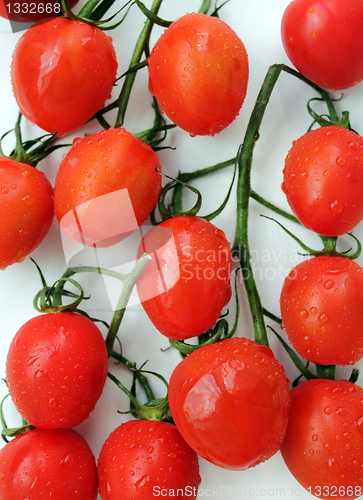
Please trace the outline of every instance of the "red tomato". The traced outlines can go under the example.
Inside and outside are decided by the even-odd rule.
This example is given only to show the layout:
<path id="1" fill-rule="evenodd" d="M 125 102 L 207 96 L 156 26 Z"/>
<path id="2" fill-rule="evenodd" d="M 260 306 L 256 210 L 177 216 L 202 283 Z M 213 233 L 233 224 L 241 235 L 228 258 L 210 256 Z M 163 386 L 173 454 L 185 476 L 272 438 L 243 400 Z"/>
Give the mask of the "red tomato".
<path id="1" fill-rule="evenodd" d="M 304 226 L 320 234 L 327 236 L 338 236 L 350 231 L 363 219 L 363 198 L 361 194 L 363 190 L 363 138 L 354 132 L 341 127 L 329 126 L 313 130 L 307 133 L 294 142 L 285 160 L 283 188 L 290 206 L 296 216 Z"/>
<path id="2" fill-rule="evenodd" d="M 122 240 L 140 226 L 148 217 L 158 200 L 161 190 L 160 162 L 157 155 L 151 147 L 125 130 L 112 128 L 81 139 L 75 139 L 73 146 L 63 160 L 56 177 L 54 198 L 56 217 L 63 231 L 70 237 L 88 246 L 108 246 Z"/>
<path id="3" fill-rule="evenodd" d="M 53 191 L 51 185 L 43 173 L 28 165 L 14 161 L 8 158 L 0 157 L 0 268 L 3 269 L 16 262 L 20 262 L 40 244 L 48 232 L 54 216 Z"/>
<path id="4" fill-rule="evenodd" d="M 20 413 L 28 423 L 36 427 L 47 429 L 75 427 L 85 420 L 94 408 L 102 392 L 107 377 L 108 359 L 104 339 L 98 327 L 89 319 L 77 313 L 69 312 L 61 312 L 34 317 L 23 325 L 12 340 L 7 357 L 6 366 L 6 380 L 10 395 Z"/>
<path id="5" fill-rule="evenodd" d="M 181 495 L 196 500 L 200 481 L 198 459 L 194 451 L 187 445 L 174 425 L 165 422 L 141 420 L 127 422 L 121 425 L 111 433 L 101 449 L 98 466 L 99 489 L 102 500 L 117 500 L 130 499 L 135 500 L 150 499 L 157 496 L 168 499 Z"/>
<path id="6" fill-rule="evenodd" d="M 0 0 L 0 16 L 11 21 L 23 23 L 33 23 L 54 15 L 55 16 L 64 11 L 62 10 L 60 3 L 53 0 Z M 71 8 L 78 3 L 79 0 L 69 0 L 69 5 Z"/>
<path id="7" fill-rule="evenodd" d="M 291 62 L 304 76 L 322 87 L 333 91 L 350 88 L 363 80 L 363 34 L 361 28 L 363 16 L 363 2 L 359 0 L 344 1 L 338 0 L 294 0 L 287 6 L 282 19 L 282 39 L 285 50 Z"/>
<path id="8" fill-rule="evenodd" d="M 149 74 L 149 88 L 162 110 L 173 122 L 192 135 L 213 135 L 222 131 L 237 117 L 246 96 L 249 72 L 247 52 L 241 40 L 229 26 L 218 18 L 199 13 L 186 14 L 171 24 L 156 43 L 148 60 Z"/>
<path id="9" fill-rule="evenodd" d="M 303 382 L 291 391 L 291 408 L 286 436 L 281 448 L 282 457 L 290 471 L 300 484 L 314 496 L 324 498 L 330 498 L 353 499 L 361 496 L 363 492 L 363 389 L 345 380 L 340 381 L 319 379 Z"/>
<path id="10" fill-rule="evenodd" d="M 193 216 L 178 216 L 166 220 L 149 231 L 144 238 L 138 252 L 139 257 L 144 251 L 151 256 L 152 260 L 137 282 L 137 290 L 144 309 L 154 325 L 162 334 L 171 339 L 178 340 L 190 338 L 206 332 L 213 327 L 230 297 L 231 249 L 223 231 L 204 219 Z"/>
<path id="11" fill-rule="evenodd" d="M 328 365 L 350 365 L 356 363 L 363 355 L 363 268 L 349 258 L 320 256 L 305 261 L 294 267 L 285 280 L 282 290 L 280 300 L 281 314 L 283 325 L 289 339 L 296 350 L 303 358 L 317 364 Z"/>
<path id="12" fill-rule="evenodd" d="M 116 77 L 117 65 L 115 50 L 109 37 L 101 30 L 86 23 L 59 17 L 35 26 L 26 31 L 19 40 L 13 54 L 11 73 L 14 95 L 21 111 L 26 118 L 47 132 L 61 136 L 73 131 L 82 125 L 104 106 L 106 100 L 110 97 Z"/>
<path id="13" fill-rule="evenodd" d="M 38 500 L 42 498 L 61 500 L 68 498 L 78 498 L 86 500 L 97 500 L 97 474 L 95 458 L 87 443 L 75 430 L 67 429 L 59 429 L 51 430 L 35 429 L 10 441 L 0 452 L 0 500 Z"/>
<path id="14" fill-rule="evenodd" d="M 231 338 L 200 348 L 185 358 L 177 365 L 170 378 L 168 395 L 170 408 L 173 419 L 182 436 L 195 452 L 217 466 L 233 470 L 245 470 L 266 460 L 276 453 L 282 443 L 286 430 L 289 408 L 289 382 L 282 367 L 275 358 L 270 348 L 244 338 Z"/>

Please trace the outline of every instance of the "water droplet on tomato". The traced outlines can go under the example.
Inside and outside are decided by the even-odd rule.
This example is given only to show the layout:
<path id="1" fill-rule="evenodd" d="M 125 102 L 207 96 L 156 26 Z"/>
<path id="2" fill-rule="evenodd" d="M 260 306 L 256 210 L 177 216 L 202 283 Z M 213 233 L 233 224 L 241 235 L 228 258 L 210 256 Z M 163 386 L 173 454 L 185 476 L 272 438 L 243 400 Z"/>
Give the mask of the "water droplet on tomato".
<path id="1" fill-rule="evenodd" d="M 26 204 L 24 205 L 31 206 L 34 202 L 34 197 L 31 195 L 26 195 L 26 196 L 22 198 L 22 201 Z"/>
<path id="2" fill-rule="evenodd" d="M 104 138 L 102 138 L 97 141 L 97 145 L 101 147 L 101 146 L 105 145 L 106 142 Z"/>
<path id="3" fill-rule="evenodd" d="M 329 472 L 335 475 L 339 475 L 340 473 L 340 468 L 337 462 L 332 458 L 333 459 L 328 459 L 327 464 L 327 466 L 329 470 Z"/>
<path id="4" fill-rule="evenodd" d="M 325 178 L 329 178 L 331 174 L 329 170 L 325 170 L 323 173 L 323 175 Z"/>
<path id="5" fill-rule="evenodd" d="M 321 313 L 318 318 L 320 322 L 326 323 L 328 321 L 328 317 L 327 314 L 323 313 Z"/>
<path id="6" fill-rule="evenodd" d="M 299 316 L 304 319 L 308 317 L 309 315 L 308 311 L 306 309 L 302 309 L 301 311 L 300 309 Z"/>
<path id="7" fill-rule="evenodd" d="M 348 181 L 353 182 L 351 183 L 355 183 L 358 182 L 359 178 L 358 174 L 355 172 L 349 172 L 347 176 Z"/>
<path id="8" fill-rule="evenodd" d="M 357 142 L 353 141 L 349 143 L 349 147 L 355 150 L 358 150 L 359 146 Z"/>
<path id="9" fill-rule="evenodd" d="M 345 165 L 346 161 L 345 158 L 340 156 L 341 157 L 337 157 L 336 159 L 336 163 L 340 166 L 341 166 Z"/>
<path id="10" fill-rule="evenodd" d="M 299 177 L 303 179 L 307 178 L 308 177 L 308 173 L 305 171 L 303 171 L 299 173 Z"/>
<path id="11" fill-rule="evenodd" d="M 324 409 L 324 413 L 327 415 L 330 415 L 332 412 L 332 408 L 330 406 L 326 406 Z"/>
<path id="12" fill-rule="evenodd" d="M 31 175 L 31 171 L 27 168 L 23 168 L 21 171 L 22 175 L 25 177 L 29 177 Z"/>
<path id="13" fill-rule="evenodd" d="M 85 187 L 86 186 L 82 185 L 78 188 L 82 191 L 85 191 Z"/>
<path id="14" fill-rule="evenodd" d="M 346 408 L 342 407 L 338 407 L 336 411 L 336 414 L 340 416 L 343 416 L 347 414 L 348 412 L 348 410 Z"/>
<path id="15" fill-rule="evenodd" d="M 324 282 L 324 287 L 327 289 L 331 289 L 335 284 L 335 282 L 333 280 L 329 279 Z"/>
<path id="16" fill-rule="evenodd" d="M 343 207 L 342 203 L 341 203 L 337 200 L 330 204 L 330 209 L 334 214 L 338 214 L 342 212 L 343 211 Z"/>
<path id="17" fill-rule="evenodd" d="M 1 193 L 3 194 L 7 194 L 9 191 L 10 190 L 6 187 L 2 187 L 1 189 Z"/>
<path id="18" fill-rule="evenodd" d="M 14 190 L 16 190 L 17 189 L 17 185 L 15 184 L 14 184 L 10 187 Z"/>
<path id="19" fill-rule="evenodd" d="M 82 141 L 82 138 L 81 137 L 77 137 L 73 139 L 72 144 L 73 147 L 77 145 L 78 143 Z"/>

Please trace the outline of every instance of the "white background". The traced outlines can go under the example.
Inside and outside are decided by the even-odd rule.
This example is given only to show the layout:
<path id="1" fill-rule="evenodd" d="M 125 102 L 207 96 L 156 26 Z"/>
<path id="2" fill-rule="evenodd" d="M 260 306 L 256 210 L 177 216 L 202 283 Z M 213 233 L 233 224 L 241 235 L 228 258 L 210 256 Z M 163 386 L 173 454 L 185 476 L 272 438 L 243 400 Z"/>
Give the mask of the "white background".
<path id="1" fill-rule="evenodd" d="M 221 18 L 235 30 L 245 44 L 249 56 L 250 76 L 247 97 L 239 117 L 230 127 L 215 137 L 192 138 L 185 132 L 177 130 L 170 131 L 166 144 L 177 148 L 160 152 L 160 158 L 164 172 L 174 176 L 179 171 L 190 171 L 208 166 L 234 157 L 243 139 L 247 123 L 260 87 L 269 66 L 275 63 L 289 63 L 282 46 L 280 35 L 281 18 L 289 0 L 231 0 L 220 12 Z M 316 95 L 313 90 L 291 76 L 283 73 L 274 90 L 261 129 L 261 136 L 255 147 L 252 180 L 253 189 L 282 208 L 289 209 L 281 189 L 283 162 L 292 141 L 305 133 L 312 121 L 306 110 L 306 102 Z M 225 471 L 200 459 L 202 481 L 200 496 L 230 499 L 263 497 L 272 498 L 313 498 L 292 478 L 278 452 L 271 460 L 250 470 L 242 472 Z M 279 295 L 283 280 L 289 269 L 300 261 L 299 246 L 274 223 L 260 217 L 260 214 L 274 215 L 251 200 L 250 241 L 258 286 L 263 305 L 279 316 Z M 36 314 L 32 305 L 33 298 L 40 288 L 40 280 L 32 262 L 27 257 L 24 262 L 13 266 L 0 273 L 0 376 L 3 377 L 7 350 L 12 338 L 22 324 Z M 126 313 L 120 332 L 124 355 L 139 365 L 148 360 L 147 369 L 157 371 L 168 378 L 173 368 L 180 359 L 179 354 L 171 350 L 163 351 L 169 344 L 154 328 L 139 305 L 135 304 Z M 116 412 L 128 410 L 128 399 L 108 380 L 103 394 L 93 413 L 78 429 L 89 443 L 96 457 L 108 434 L 127 417 Z M 12 34 L 8 21 L 0 19 L 0 100 L 0 135 L 14 127 L 18 111 L 11 89 L 10 76 L 11 56 L 16 42 L 22 33 Z M 49 284 L 61 276 L 67 265 L 62 247 L 58 224 L 54 222 L 49 234 L 32 256 L 40 266 Z M 143 69 L 138 74 L 124 125 L 131 132 L 138 132 L 151 126 L 153 115 L 150 96 L 147 89 L 147 70 Z M 111 33 L 118 57 L 119 75 L 127 69 L 136 39 L 143 26 L 143 16 L 135 5 L 123 25 Z M 92 315 L 110 321 L 112 316 L 112 304 L 117 298 L 118 291 L 105 284 L 101 276 L 82 276 L 79 280 L 92 298 L 83 305 Z M 223 200 L 234 170 L 230 167 L 226 170 L 194 183 L 205 194 L 201 216 L 217 208 Z M 337 104 L 338 111 L 350 110 L 353 129 L 363 131 L 363 107 L 360 99 L 363 88 L 361 84 L 345 92 L 344 99 Z M 165 0 L 159 14 L 164 19 L 172 20 L 187 12 L 200 9 L 201 0 Z M 227 207 L 214 223 L 225 231 L 228 238 L 233 244 L 235 221 L 235 191 Z M 243 286 L 239 286 L 242 310 L 238 332 L 239 336 L 253 337 L 248 307 Z M 52 155 L 40 163 L 39 167 L 53 183 L 64 149 Z M 298 373 L 270 332 L 270 342 L 278 359 L 284 364 L 288 376 L 292 381 Z M 285 224 L 307 242 L 319 249 L 320 239 L 305 230 Z M 8 425 L 12 427 L 21 423 L 9 400 L 5 405 Z M 43 132 L 24 120 L 22 130 L 24 139 L 39 136 Z M 70 143 L 74 137 L 99 130 L 99 126 L 94 122 L 62 140 Z M 130 381 L 129 373 L 110 362 L 110 370 L 127 385 Z M 120 250 L 134 256 L 135 240 L 131 239 Z M 164 396 L 164 387 L 159 382 L 151 381 L 158 398 Z M 13 135 L 4 141 L 5 154 L 11 152 Z M 340 368 L 337 377 L 348 377 L 352 368 Z M 163 30 L 156 27 L 151 40 L 152 45 Z M 0 398 L 7 393 L 5 383 L 0 382 Z M 342 237 L 342 248 L 348 248 L 351 241 Z M 362 227 L 358 227 L 355 234 L 362 238 Z M 363 264 L 362 256 L 357 262 Z"/>

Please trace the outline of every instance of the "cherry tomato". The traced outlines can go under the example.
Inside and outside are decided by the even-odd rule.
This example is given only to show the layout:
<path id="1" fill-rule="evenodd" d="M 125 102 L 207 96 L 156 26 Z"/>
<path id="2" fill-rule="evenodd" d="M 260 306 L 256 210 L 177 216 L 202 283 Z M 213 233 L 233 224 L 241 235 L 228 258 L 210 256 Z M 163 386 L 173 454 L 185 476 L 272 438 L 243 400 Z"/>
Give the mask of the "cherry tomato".
<path id="1" fill-rule="evenodd" d="M 68 498 L 81 498 L 85 500 L 97 500 L 97 472 L 95 458 L 90 448 L 82 436 L 74 430 L 68 429 L 57 429 L 53 430 L 33 429 L 9 442 L 0 452 L 0 500 L 36 500 L 43 498 L 62 500 Z"/>
<path id="2" fill-rule="evenodd" d="M 88 246 L 107 246 L 119 242 L 140 226 L 148 217 L 158 200 L 161 190 L 160 162 L 157 155 L 151 147 L 125 130 L 112 128 L 87 137 L 75 139 L 72 147 L 63 160 L 56 177 L 54 198 L 56 217 L 63 231 L 70 237 Z"/>
<path id="3" fill-rule="evenodd" d="M 28 255 L 42 242 L 49 230 L 54 216 L 53 191 L 50 183 L 43 173 L 28 165 L 0 156 L 0 268 L 4 268 L 17 262 L 21 262 Z"/>
<path id="4" fill-rule="evenodd" d="M 345 380 L 332 380 L 318 379 L 303 382 L 291 391 L 291 407 L 286 436 L 281 448 L 281 454 L 289 470 L 301 485 L 316 497 L 349 499 L 361 497 L 363 488 L 363 457 L 362 453 L 363 441 L 363 389 L 352 383 Z"/>
<path id="5" fill-rule="evenodd" d="M 348 365 L 356 363 L 363 355 L 363 334 L 362 330 L 363 316 L 363 268 L 349 258 L 321 256 L 304 261 L 293 268 L 285 280 L 282 290 L 280 300 L 281 314 L 283 325 L 289 339 L 298 353 L 305 359 L 314 363 L 325 365 Z"/>
<path id="6" fill-rule="evenodd" d="M 34 23 L 43 19 L 45 19 L 51 16 L 55 16 L 62 12 L 63 10 L 60 4 L 54 0 L 2 0 L 0 3 L 0 16 L 11 21 L 22 23 Z M 72 8 L 77 4 L 79 0 L 69 0 L 69 6 Z"/>
<path id="7" fill-rule="evenodd" d="M 287 6 L 282 19 L 282 39 L 285 50 L 291 62 L 304 76 L 322 87 L 333 91 L 350 88 L 363 80 L 363 36 L 361 28 L 361 21 L 363 17 L 363 2 L 359 0 L 348 1 L 334 0 L 294 0 Z"/>
<path id="8" fill-rule="evenodd" d="M 206 332 L 213 327 L 230 297 L 231 249 L 225 233 L 209 222 L 196 216 L 177 216 L 166 220 L 149 231 L 144 238 L 138 252 L 139 257 L 144 251 L 151 256 L 152 260 L 137 282 L 137 290 L 144 309 L 154 325 L 162 334 L 171 339 L 179 340 L 190 338 Z"/>
<path id="9" fill-rule="evenodd" d="M 296 216 L 304 226 L 322 235 L 329 236 L 338 236 L 350 231 L 363 219 L 363 199 L 361 195 L 363 188 L 363 138 L 354 132 L 341 127 L 329 126 L 313 130 L 307 133 L 294 142 L 285 160 L 284 178 L 282 187 L 286 195 L 289 204 Z"/>
<path id="10" fill-rule="evenodd" d="M 75 427 L 85 420 L 94 408 L 102 392 L 107 377 L 108 361 L 106 346 L 102 334 L 96 325 L 89 319 L 80 314 L 71 312 L 62 312 L 36 316 L 23 325 L 12 340 L 7 356 L 6 367 L 6 380 L 10 395 L 19 412 L 27 422 L 36 427 L 47 429 Z"/>
<path id="11" fill-rule="evenodd" d="M 122 500 L 128 498 L 135 500 L 150 499 L 157 496 L 168 499 L 176 498 L 177 494 L 196 500 L 200 481 L 198 459 L 194 451 L 187 445 L 174 425 L 166 422 L 141 420 L 124 422 L 111 433 L 101 449 L 98 465 L 98 474 L 100 495 L 103 500 Z"/>
<path id="12" fill-rule="evenodd" d="M 168 395 L 171 414 L 178 429 L 186 441 L 201 457 L 218 466 L 233 470 L 245 470 L 265 461 L 277 452 L 283 440 L 287 424 L 289 408 L 289 383 L 283 368 L 275 358 L 270 348 L 248 339 L 238 338 L 231 338 L 198 349 L 181 361 L 174 370 L 170 378 Z"/>
<path id="13" fill-rule="evenodd" d="M 164 113 L 177 125 L 192 135 L 213 135 L 222 131 L 237 117 L 246 96 L 249 71 L 247 53 L 243 43 L 234 31 L 220 19 L 200 13 L 193 13 L 185 15 L 170 25 L 156 43 L 148 59 L 149 75 L 149 88 Z"/>
<path id="14" fill-rule="evenodd" d="M 13 54 L 11 73 L 14 94 L 22 114 L 29 120 L 47 132 L 61 136 L 73 131 L 82 125 L 104 106 L 106 100 L 110 98 L 116 77 L 117 65 L 115 50 L 110 39 L 103 31 L 84 22 L 59 17 L 34 26 L 26 31 L 19 40 Z"/>

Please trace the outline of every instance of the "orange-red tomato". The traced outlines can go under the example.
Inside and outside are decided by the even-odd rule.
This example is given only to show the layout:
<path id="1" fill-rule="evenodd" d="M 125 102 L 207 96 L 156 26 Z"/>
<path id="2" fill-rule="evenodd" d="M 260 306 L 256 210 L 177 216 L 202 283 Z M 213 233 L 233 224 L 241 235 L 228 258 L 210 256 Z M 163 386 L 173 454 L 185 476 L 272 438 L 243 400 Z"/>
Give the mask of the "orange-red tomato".
<path id="1" fill-rule="evenodd" d="M 339 236 L 352 230 L 363 218 L 363 199 L 361 195 L 363 188 L 363 138 L 355 132 L 336 126 L 328 126 L 312 130 L 301 137 L 294 142 L 285 160 L 283 188 L 292 211 L 304 226 L 317 233 L 326 236 Z"/>
<path id="2" fill-rule="evenodd" d="M 39 315 L 26 322 L 19 330 L 11 342 L 6 361 L 6 379 L 10 395 L 19 412 L 27 422 L 36 427 L 45 429 L 68 428 L 74 427 L 83 422 L 94 408 L 102 392 L 107 377 L 108 359 L 105 342 L 99 329 L 94 322 L 81 314 L 70 312 L 61 312 Z"/>
<path id="3" fill-rule="evenodd" d="M 362 496 L 363 480 L 363 456 L 362 452 L 363 444 L 363 388 L 345 380 L 329 380 L 317 379 L 303 382 L 291 391 L 291 405 L 288 425 L 285 439 L 281 447 L 281 454 L 288 468 L 299 483 L 313 495 L 319 498 L 340 499 L 353 499 Z"/>
<path id="4" fill-rule="evenodd" d="M 275 358 L 270 348 L 248 339 L 236 337 L 201 347 L 182 360 L 174 370 L 170 378 L 168 396 L 172 417 L 179 431 L 186 441 L 200 456 L 218 466 L 233 470 L 244 470 L 264 462 L 276 453 L 280 447 L 285 435 L 289 411 L 289 382 L 285 375 L 284 369 Z"/>
<path id="5" fill-rule="evenodd" d="M 82 125 L 104 106 L 106 100 L 110 98 L 116 77 L 117 65 L 115 51 L 111 39 L 100 29 L 84 22 L 58 17 L 34 26 L 22 35 L 14 50 L 11 69 L 11 75 L 14 95 L 22 113 L 26 118 L 47 132 L 61 136 L 73 131 Z"/>
<path id="6" fill-rule="evenodd" d="M 55 213 L 62 230 L 71 238 L 85 245 L 103 247 L 119 242 L 129 235 L 145 221 L 158 201 L 161 190 L 160 160 L 150 146 L 124 129 L 109 129 L 83 138 L 75 139 L 72 147 L 63 160 L 56 176 L 54 193 Z"/>
<path id="7" fill-rule="evenodd" d="M 307 260 L 294 267 L 286 278 L 281 292 L 280 303 L 282 321 L 287 335 L 296 351 L 305 359 L 314 363 L 325 365 L 346 365 L 355 364 L 363 355 L 363 268 L 349 258 L 343 257 L 318 256 Z"/>
<path id="8" fill-rule="evenodd" d="M 246 96 L 249 75 L 248 56 L 244 45 L 236 33 L 220 19 L 200 13 L 185 14 L 169 26 L 156 43 L 148 59 L 149 77 L 149 88 L 162 110 L 173 122 L 192 135 L 213 135 L 222 131 L 237 117 Z"/>
<path id="9" fill-rule="evenodd" d="M 35 168 L 23 163 L 17 162 L 5 157 L 0 157 L 0 268 L 3 269 L 12 264 L 23 261 L 44 239 L 50 228 L 54 215 L 53 192 L 52 186 L 44 174 Z"/>
<path id="10" fill-rule="evenodd" d="M 136 284 L 140 300 L 144 309 L 154 325 L 162 334 L 171 339 L 178 340 L 190 338 L 204 333 L 213 327 L 231 296 L 230 278 L 232 262 L 230 245 L 223 231 L 204 219 L 194 216 L 177 216 L 166 220 L 149 231 L 145 236 L 138 251 L 139 256 L 144 252 L 149 254 L 152 259 Z"/>
<path id="11" fill-rule="evenodd" d="M 101 450 L 98 463 L 98 472 L 100 495 L 103 500 L 119 500 L 124 499 L 141 500 L 159 497 L 171 500 L 177 495 L 181 495 L 196 500 L 200 481 L 198 459 L 197 455 L 186 443 L 175 426 L 166 422 L 142 420 L 133 420 L 122 424 L 113 431 L 107 439 Z"/>

